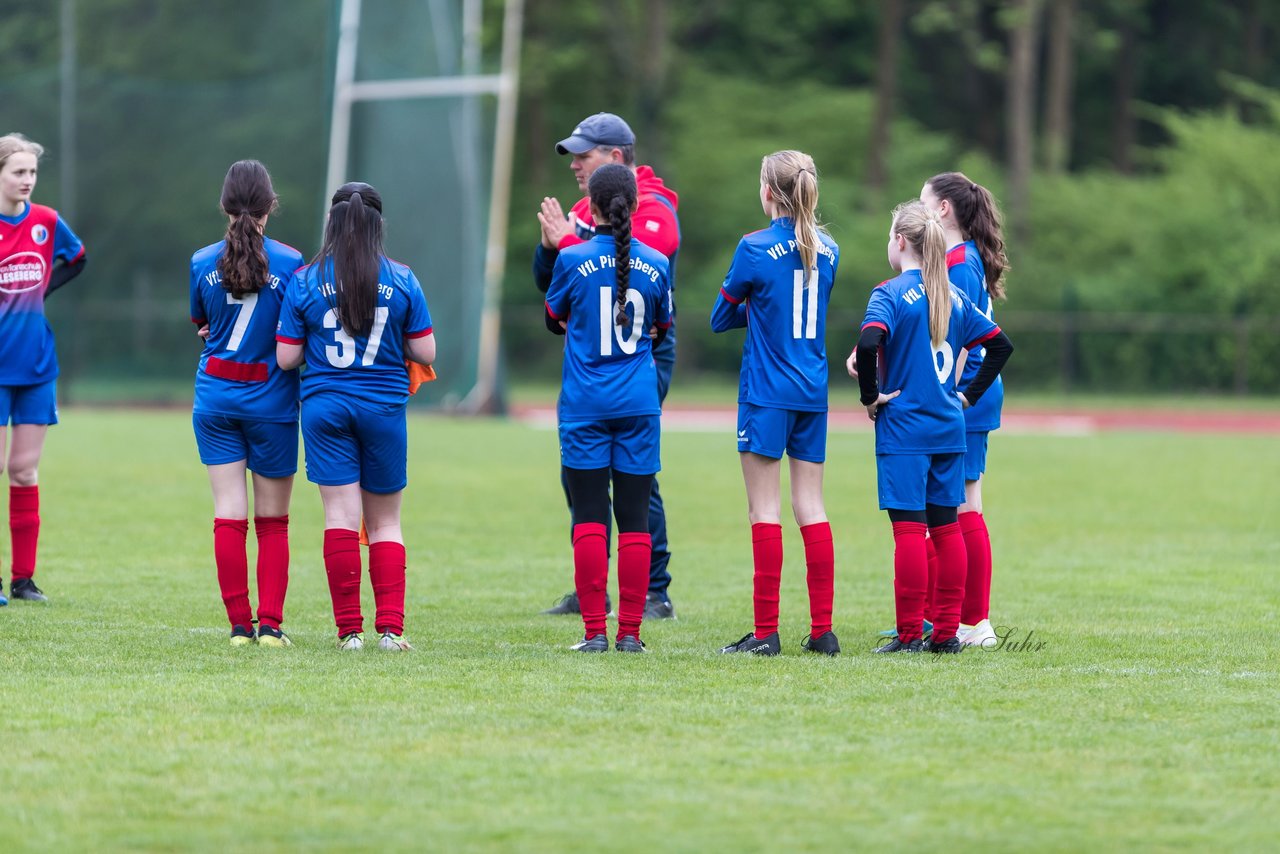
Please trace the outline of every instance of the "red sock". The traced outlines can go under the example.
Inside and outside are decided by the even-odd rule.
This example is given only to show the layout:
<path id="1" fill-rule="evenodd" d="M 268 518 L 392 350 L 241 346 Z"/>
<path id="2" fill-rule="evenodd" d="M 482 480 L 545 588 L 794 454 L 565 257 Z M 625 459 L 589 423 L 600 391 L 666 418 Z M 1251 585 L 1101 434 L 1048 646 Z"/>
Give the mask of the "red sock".
<path id="1" fill-rule="evenodd" d="M 618 539 L 618 571 L 619 599 L 617 640 L 629 634 L 639 639 L 649 582 L 649 574 L 652 551 L 652 537 L 647 531 L 637 532 L 620 532 Z"/>
<path id="2" fill-rule="evenodd" d="M 288 515 L 277 517 L 255 517 L 255 529 L 258 546 L 256 573 L 259 600 L 258 609 L 259 624 L 278 629 L 283 620 L 283 608 L 287 591 L 290 554 L 288 540 Z"/>
<path id="3" fill-rule="evenodd" d="M 575 578 L 575 585 L 587 638 L 606 633 L 606 609 L 605 604 L 608 569 L 608 559 L 606 525 L 600 523 L 584 523 L 573 526 L 573 543 Z"/>
<path id="4" fill-rule="evenodd" d="M 214 518 L 214 551 L 218 582 L 231 626 L 239 625 L 247 629 L 253 626 L 252 610 L 248 596 L 248 568 L 246 548 L 248 525 L 247 519 L 228 519 Z"/>
<path id="5" fill-rule="evenodd" d="M 934 607 L 936 588 L 938 557 L 935 545 L 931 538 L 926 537 L 927 579 L 927 590 L 924 617 L 930 623 L 934 622 L 935 614 Z"/>
<path id="6" fill-rule="evenodd" d="M 39 487 L 35 485 L 31 486 L 16 486 L 10 485 L 10 521 L 12 552 L 12 579 L 30 578 L 34 575 L 40 523 L 39 508 Z"/>
<path id="7" fill-rule="evenodd" d="M 361 557 L 358 531 L 334 528 L 325 530 L 323 552 L 335 619 L 339 637 L 362 630 L 363 625 L 360 600 L 361 568 Z"/>
<path id="8" fill-rule="evenodd" d="M 369 571 L 375 599 L 375 627 L 378 632 L 391 632 L 398 635 L 404 632 L 404 609 L 407 559 L 404 544 L 392 541 L 373 542 L 369 547 Z"/>
<path id="9" fill-rule="evenodd" d="M 989 618 L 989 606 L 992 564 L 990 539 L 983 515 L 977 512 L 967 512 L 959 515 L 959 523 L 966 547 L 968 558 L 964 597 L 961 612 L 961 622 L 967 625 L 974 625 Z"/>
<path id="10" fill-rule="evenodd" d="M 930 537 L 935 541 L 938 557 L 938 567 L 935 600 L 935 616 L 932 641 L 938 643 L 954 637 L 959 625 L 961 605 L 964 595 L 967 556 L 964 537 L 957 522 L 930 529 Z"/>
<path id="11" fill-rule="evenodd" d="M 778 631 L 779 606 L 780 598 L 779 592 L 783 557 L 782 528 L 778 523 L 757 523 L 752 525 L 752 537 L 754 572 L 754 604 L 755 638 L 762 639 Z"/>
<path id="12" fill-rule="evenodd" d="M 801 527 L 801 533 L 804 539 L 811 618 L 811 638 L 815 639 L 831 630 L 834 592 L 834 549 L 829 521 Z"/>
<path id="13" fill-rule="evenodd" d="M 921 638 L 922 626 L 928 581 L 927 577 L 926 524 L 918 522 L 894 522 L 892 526 L 895 543 L 894 562 L 895 577 L 894 581 L 897 629 L 900 642 L 906 643 Z"/>

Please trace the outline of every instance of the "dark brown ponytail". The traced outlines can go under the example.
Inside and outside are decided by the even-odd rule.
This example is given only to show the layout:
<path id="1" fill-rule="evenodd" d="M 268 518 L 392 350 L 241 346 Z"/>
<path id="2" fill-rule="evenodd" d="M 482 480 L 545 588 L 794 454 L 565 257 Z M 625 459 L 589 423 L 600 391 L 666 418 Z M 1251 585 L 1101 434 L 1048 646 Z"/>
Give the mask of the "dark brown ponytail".
<path id="1" fill-rule="evenodd" d="M 616 324 L 625 327 L 628 322 L 626 312 L 626 296 L 630 280 L 630 258 L 632 209 L 636 206 L 637 192 L 635 177 L 631 170 L 624 166 L 616 164 L 609 164 L 596 169 L 589 180 L 588 191 L 593 205 L 607 216 L 614 237 L 616 289 L 615 302 L 617 307 Z"/>
<path id="2" fill-rule="evenodd" d="M 339 322 L 347 334 L 353 337 L 365 337 L 371 333 L 378 303 L 378 279 L 383 255 L 383 232 L 382 201 L 379 193 L 372 186 L 359 182 L 352 182 L 344 185 L 334 194 L 321 248 L 314 262 L 323 282 L 328 262 L 332 261 L 332 282 L 335 293 L 332 304 Z"/>
<path id="3" fill-rule="evenodd" d="M 956 221 L 961 229 L 977 245 L 985 270 L 987 291 L 994 298 L 1005 299 L 1004 277 L 1010 269 L 1002 233 L 1002 217 L 994 196 L 984 187 L 972 181 L 961 172 L 947 172 L 935 176 L 927 182 L 939 199 L 946 199 L 955 211 Z"/>
<path id="4" fill-rule="evenodd" d="M 225 237 L 225 249 L 217 264 L 223 288 L 237 299 L 242 299 L 246 294 L 257 293 L 266 282 L 269 270 L 264 245 L 264 237 L 257 221 L 275 211 L 278 205 L 278 198 L 274 192 L 269 174 L 263 164 L 254 160 L 243 160 L 232 164 L 225 177 L 220 203 L 222 209 L 230 218 Z"/>

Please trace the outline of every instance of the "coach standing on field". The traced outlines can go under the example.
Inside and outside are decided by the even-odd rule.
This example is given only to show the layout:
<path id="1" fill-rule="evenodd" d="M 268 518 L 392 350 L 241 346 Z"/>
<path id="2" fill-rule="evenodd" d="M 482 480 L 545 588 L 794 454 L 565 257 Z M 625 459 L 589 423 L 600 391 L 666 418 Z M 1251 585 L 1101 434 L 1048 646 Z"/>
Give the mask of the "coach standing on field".
<path id="1" fill-rule="evenodd" d="M 586 192 L 589 178 L 598 167 L 615 162 L 633 170 L 637 180 L 638 208 L 632 218 L 632 234 L 636 239 L 666 256 L 670 263 L 670 283 L 674 291 L 676 260 L 681 238 L 677 215 L 678 198 L 648 166 L 635 166 L 635 135 L 625 121 L 612 113 L 598 113 L 581 121 L 570 136 L 556 144 L 556 153 L 573 156 L 569 166 L 583 195 L 566 216 L 557 198 L 544 197 L 538 217 L 542 238 L 535 250 L 533 268 L 535 283 L 544 294 L 551 283 L 553 266 L 560 250 L 590 240 L 596 232 Z M 648 619 L 676 617 L 667 591 L 670 581 L 665 513 L 656 478 L 650 495 L 649 530 L 652 540 L 652 557 L 644 617 Z M 654 349 L 660 403 L 665 400 L 675 362 L 676 329 L 675 325 Z M 580 613 L 576 593 L 570 593 L 546 613 L 559 614 Z"/>

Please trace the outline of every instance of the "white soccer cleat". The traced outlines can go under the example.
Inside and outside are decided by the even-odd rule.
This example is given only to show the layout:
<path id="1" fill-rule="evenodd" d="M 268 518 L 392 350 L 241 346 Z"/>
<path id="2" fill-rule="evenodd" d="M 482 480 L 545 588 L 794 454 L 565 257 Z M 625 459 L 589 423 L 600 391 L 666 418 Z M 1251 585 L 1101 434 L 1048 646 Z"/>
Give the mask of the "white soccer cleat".
<path id="1" fill-rule="evenodd" d="M 338 649 L 344 651 L 360 651 L 363 647 L 363 639 L 362 634 L 353 632 L 339 638 L 337 644 Z"/>
<path id="2" fill-rule="evenodd" d="M 390 632 L 383 632 L 378 644 L 378 649 L 385 651 L 397 652 L 408 651 L 412 649 L 410 643 L 401 635 Z"/>
<path id="3" fill-rule="evenodd" d="M 1000 640 L 994 631 L 989 619 L 985 619 L 967 630 L 957 633 L 963 646 L 970 646 L 985 649 L 994 649 Z"/>

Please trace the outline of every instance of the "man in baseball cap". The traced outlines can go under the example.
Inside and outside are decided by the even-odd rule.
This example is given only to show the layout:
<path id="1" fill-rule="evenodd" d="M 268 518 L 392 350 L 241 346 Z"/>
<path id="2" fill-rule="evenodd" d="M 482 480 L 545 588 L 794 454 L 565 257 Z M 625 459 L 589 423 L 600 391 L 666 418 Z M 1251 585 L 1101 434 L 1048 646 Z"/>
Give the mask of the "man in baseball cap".
<path id="1" fill-rule="evenodd" d="M 603 165 L 616 162 L 632 170 L 636 177 L 638 206 L 632 217 L 632 236 L 669 258 L 671 283 L 675 287 L 676 258 L 680 242 L 676 193 L 665 185 L 649 165 L 635 165 L 635 136 L 627 122 L 615 114 L 600 112 L 584 119 L 554 148 L 559 155 L 570 155 L 569 167 L 584 195 L 592 172 Z M 566 215 L 556 197 L 544 197 L 538 215 L 542 238 L 535 250 L 533 269 L 536 286 L 545 293 L 551 283 L 555 261 L 561 249 L 589 240 L 596 234 L 588 197 L 581 198 Z M 653 546 L 650 573 L 650 582 L 645 609 L 645 619 L 672 619 L 676 615 L 667 592 L 671 579 L 667 566 L 671 556 L 667 546 L 665 510 L 655 478 L 650 500 L 649 527 Z M 673 327 L 654 351 L 660 400 L 665 399 L 675 362 L 675 331 Z M 567 593 L 547 614 L 577 614 L 581 609 L 575 592 Z"/>

